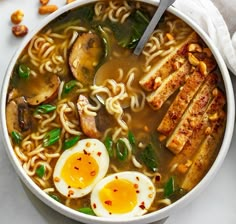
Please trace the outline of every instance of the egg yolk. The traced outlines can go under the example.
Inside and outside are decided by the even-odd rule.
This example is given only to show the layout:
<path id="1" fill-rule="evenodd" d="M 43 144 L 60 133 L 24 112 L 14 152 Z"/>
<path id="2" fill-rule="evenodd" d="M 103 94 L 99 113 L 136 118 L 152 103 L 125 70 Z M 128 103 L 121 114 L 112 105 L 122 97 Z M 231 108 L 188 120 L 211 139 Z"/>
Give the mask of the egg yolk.
<path id="1" fill-rule="evenodd" d="M 124 179 L 115 179 L 104 186 L 104 188 L 99 192 L 99 196 L 100 200 L 107 211 L 108 211 L 112 214 L 121 214 L 129 212 L 133 210 L 137 203 L 137 194 L 135 186 L 132 182 L 129 181 Z"/>
<path id="2" fill-rule="evenodd" d="M 72 155 L 66 160 L 61 172 L 61 176 L 68 185 L 68 186 L 76 188 L 82 189 L 90 185 L 96 177 L 98 173 L 99 167 L 96 161 L 90 154 L 81 153 L 77 153 Z"/>

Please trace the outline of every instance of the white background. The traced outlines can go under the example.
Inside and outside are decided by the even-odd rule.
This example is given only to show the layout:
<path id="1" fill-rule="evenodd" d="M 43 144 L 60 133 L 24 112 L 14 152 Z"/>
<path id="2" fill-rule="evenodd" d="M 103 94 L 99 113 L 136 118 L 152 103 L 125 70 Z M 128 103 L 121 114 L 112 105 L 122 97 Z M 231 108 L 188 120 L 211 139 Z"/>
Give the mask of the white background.
<path id="1" fill-rule="evenodd" d="M 234 138 L 229 151 L 221 169 L 209 186 L 199 197 L 186 207 L 178 211 L 167 219 L 165 224 L 224 224 L 236 224 L 236 146 L 236 139 Z M 53 224 L 68 223 L 72 224 L 79 223 L 63 216 L 50 208 L 44 204 L 29 191 L 17 176 L 7 156 L 1 138 L 0 141 L 0 224 L 13 224 L 17 223 L 21 224 L 41 224 L 48 223 Z M 46 16 L 38 15 L 39 0 L 0 0 L 0 83 L 1 85 L 9 62 L 15 51 L 24 38 L 16 38 L 12 35 L 11 30 L 12 25 L 10 21 L 10 16 L 13 11 L 17 9 L 23 9 L 25 16 L 22 23 L 28 26 L 30 31 Z M 57 4 L 60 7 L 64 5 L 66 0 L 52 0 L 49 2 Z M 231 77 L 234 84 L 236 84 L 236 77 Z"/>

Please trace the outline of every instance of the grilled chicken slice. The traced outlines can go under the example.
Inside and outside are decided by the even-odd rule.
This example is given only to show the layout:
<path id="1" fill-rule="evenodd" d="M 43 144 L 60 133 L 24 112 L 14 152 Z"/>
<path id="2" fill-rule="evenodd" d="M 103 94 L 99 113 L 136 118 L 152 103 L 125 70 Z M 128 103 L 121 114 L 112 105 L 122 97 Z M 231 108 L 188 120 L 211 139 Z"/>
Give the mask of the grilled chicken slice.
<path id="1" fill-rule="evenodd" d="M 163 104 L 178 88 L 184 84 L 186 77 L 189 73 L 191 69 L 191 65 L 187 60 L 179 69 L 172 74 L 167 77 L 162 83 L 160 87 L 150 94 L 148 95 L 146 99 L 150 106 L 155 110 L 157 110 L 161 108 Z"/>
<path id="2" fill-rule="evenodd" d="M 212 90 L 216 87 L 217 81 L 217 75 L 213 74 L 209 74 L 206 79 L 206 81 L 193 100 L 185 112 L 181 119 L 181 120 L 176 128 L 168 140 L 167 139 L 166 147 L 171 150 L 174 154 L 178 154 L 183 148 L 185 144 L 191 136 L 194 130 L 200 122 L 202 117 L 206 110 L 212 98 Z"/>
<path id="3" fill-rule="evenodd" d="M 177 173 L 178 171 L 178 165 L 182 165 L 186 164 L 189 160 L 192 160 L 192 158 L 199 148 L 201 144 L 208 134 L 211 134 L 212 130 L 214 130 L 216 125 L 218 125 L 218 121 L 217 116 L 218 118 L 226 102 L 225 96 L 224 95 L 220 90 L 216 89 L 212 90 L 217 93 L 216 94 L 210 104 L 200 123 L 197 128 L 195 128 L 190 140 L 189 139 L 182 151 L 178 154 L 174 156 L 169 165 L 169 167 L 177 167 Z"/>
<path id="4" fill-rule="evenodd" d="M 92 84 L 93 82 L 96 67 L 97 67 L 104 54 L 104 48 L 102 40 L 99 36 L 93 33 L 85 33 L 80 36 L 77 39 L 73 45 L 69 58 L 69 63 L 72 73 L 76 79 L 86 85 Z"/>
<path id="5" fill-rule="evenodd" d="M 206 77 L 207 76 L 203 73 L 196 71 L 191 75 L 190 75 L 186 82 L 183 86 L 179 93 L 177 95 L 161 122 L 157 129 L 158 131 L 167 136 L 173 131 L 176 125 L 179 121 L 190 102 L 204 81 Z M 212 71 L 215 68 L 216 64 L 215 60 L 212 58 L 206 58 L 206 54 L 205 56 L 204 54 L 205 58 L 201 57 L 203 60 L 207 68 L 207 73 Z"/>
<path id="6" fill-rule="evenodd" d="M 172 73 L 176 70 L 174 66 L 172 65 L 176 62 L 183 61 L 183 63 L 185 62 L 186 58 L 187 47 L 189 43 L 193 43 L 198 42 L 199 38 L 197 34 L 194 32 L 189 35 L 189 36 L 186 40 L 177 46 L 175 50 L 170 54 L 164 58 L 154 66 L 153 66 L 152 70 L 143 77 L 139 82 L 142 87 L 147 91 L 152 91 L 158 88 L 159 86 L 159 80 L 164 80 L 168 75 Z"/>
<path id="7" fill-rule="evenodd" d="M 205 75 L 202 74 L 198 72 L 194 72 L 189 78 L 180 91 L 169 108 L 157 129 L 158 131 L 167 136 L 172 132 L 182 116 L 189 104 L 192 99 L 196 93 L 199 89 L 205 79 Z"/>
<path id="8" fill-rule="evenodd" d="M 225 112 L 221 111 L 219 119 L 217 123 L 214 127 L 211 134 L 206 137 L 206 138 L 201 145 L 197 153 L 194 158 L 193 162 L 186 175 L 180 187 L 189 191 L 201 180 L 206 173 L 213 162 L 216 156 L 218 149 L 219 144 L 222 138 L 224 132 L 226 120 L 226 117 Z"/>
<path id="9" fill-rule="evenodd" d="M 83 133 L 89 137 L 94 138 L 98 138 L 100 137 L 100 133 L 97 129 L 96 124 L 95 117 L 91 115 L 86 113 L 86 107 L 88 107 L 89 103 L 89 102 L 86 96 L 82 95 L 80 95 L 77 102 L 77 106 L 79 114 L 80 119 L 80 123 Z"/>

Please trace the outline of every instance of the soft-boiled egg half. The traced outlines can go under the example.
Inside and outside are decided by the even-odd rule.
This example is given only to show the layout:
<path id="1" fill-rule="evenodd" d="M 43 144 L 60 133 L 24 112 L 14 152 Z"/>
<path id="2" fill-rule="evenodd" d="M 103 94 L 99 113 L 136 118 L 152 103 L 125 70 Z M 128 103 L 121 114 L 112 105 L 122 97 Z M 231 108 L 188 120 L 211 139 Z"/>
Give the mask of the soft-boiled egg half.
<path id="1" fill-rule="evenodd" d="M 83 197 L 85 195 L 91 192 L 96 183 L 102 179 L 106 174 L 108 169 L 109 163 L 109 156 L 105 146 L 102 142 L 96 139 L 85 139 L 78 141 L 78 143 L 71 148 L 64 151 L 58 160 L 55 167 L 53 175 L 53 180 L 56 187 L 58 191 L 66 197 L 75 198 Z"/>
<path id="2" fill-rule="evenodd" d="M 150 178 L 139 172 L 133 171 L 127 171 L 110 175 L 104 178 L 98 182 L 92 191 L 91 196 L 91 206 L 96 215 L 102 217 L 129 217 L 140 216 L 146 213 L 150 207 L 155 197 L 156 191 L 154 186 Z"/>

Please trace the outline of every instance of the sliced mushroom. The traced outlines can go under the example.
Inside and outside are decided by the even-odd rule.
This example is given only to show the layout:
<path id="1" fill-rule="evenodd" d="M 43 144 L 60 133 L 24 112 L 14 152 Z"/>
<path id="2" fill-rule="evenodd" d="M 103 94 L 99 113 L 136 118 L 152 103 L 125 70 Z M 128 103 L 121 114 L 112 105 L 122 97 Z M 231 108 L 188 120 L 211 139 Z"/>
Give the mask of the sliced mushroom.
<path id="1" fill-rule="evenodd" d="M 96 68 L 102 58 L 104 54 L 104 47 L 102 39 L 97 35 L 93 33 L 85 33 L 78 37 L 73 46 L 69 57 L 69 63 L 72 73 L 76 79 L 86 85 L 92 84 L 94 79 L 95 71 Z"/>
<path id="2" fill-rule="evenodd" d="M 58 93 L 58 89 L 60 84 L 60 80 L 58 76 L 56 75 L 52 75 L 48 81 L 43 81 L 43 83 L 39 83 L 38 90 L 38 94 L 35 94 L 35 96 L 27 98 L 27 101 L 30 105 L 35 106 L 40 104 L 44 102 L 48 102 L 52 100 L 56 97 Z"/>
<path id="3" fill-rule="evenodd" d="M 7 123 L 7 127 L 10 134 L 13 131 L 23 132 L 27 132 L 31 127 L 31 120 L 28 105 L 24 97 L 22 96 L 10 101 L 7 105 L 6 110 Z"/>
<path id="4" fill-rule="evenodd" d="M 96 124 L 95 117 L 91 115 L 86 113 L 85 111 L 85 107 L 89 105 L 89 103 L 88 99 L 84 95 L 80 95 L 77 102 L 77 106 L 80 118 L 80 124 L 83 131 L 86 136 L 94 138 L 98 138 L 100 137 L 100 133 L 97 129 Z"/>

